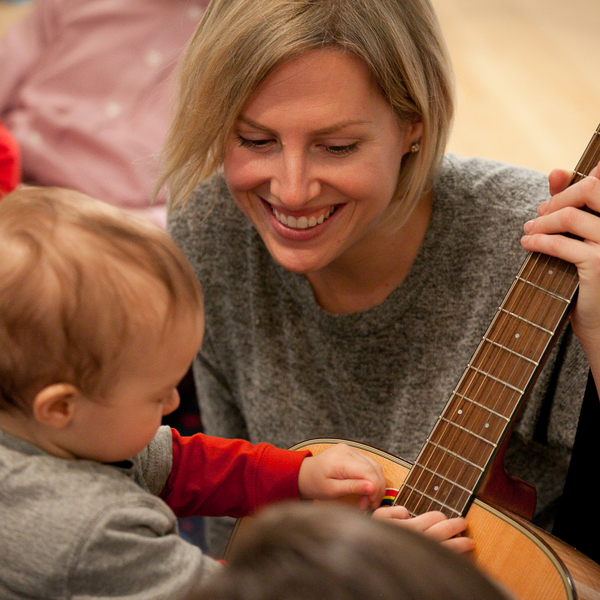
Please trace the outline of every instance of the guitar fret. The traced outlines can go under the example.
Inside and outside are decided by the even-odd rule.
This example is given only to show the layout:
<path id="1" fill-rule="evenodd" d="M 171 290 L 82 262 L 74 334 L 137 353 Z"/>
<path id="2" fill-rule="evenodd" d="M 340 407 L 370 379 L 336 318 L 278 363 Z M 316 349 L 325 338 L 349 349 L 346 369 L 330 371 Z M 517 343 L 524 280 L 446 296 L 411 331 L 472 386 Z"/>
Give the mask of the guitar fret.
<path id="1" fill-rule="evenodd" d="M 568 305 L 570 300 L 552 292 L 524 278 L 517 275 L 517 280 L 521 281 L 526 284 L 541 291 L 546 294 L 558 300 L 563 302 Z"/>
<path id="2" fill-rule="evenodd" d="M 455 391 L 453 394 L 489 412 L 495 416 L 509 422 L 510 418 L 505 416 L 482 404 L 466 396 Z"/>
<path id="3" fill-rule="evenodd" d="M 539 362 L 529 358 L 499 343 L 492 340 L 487 337 L 483 337 L 485 341 L 505 351 L 538 367 Z"/>
<path id="4" fill-rule="evenodd" d="M 455 514 L 458 516 L 461 516 L 461 512 L 447 505 L 439 499 L 432 497 L 425 493 L 411 486 L 406 482 L 403 487 L 410 489 L 414 492 L 423 497 L 437 504 Z"/>
<path id="5" fill-rule="evenodd" d="M 521 398 L 521 394 L 471 369 L 467 369 L 456 388 L 457 392 L 462 394 L 469 398 L 479 399 L 484 406 L 488 406 L 493 403 L 494 411 L 506 417 L 511 418 Z"/>
<path id="6" fill-rule="evenodd" d="M 424 471 L 426 471 L 450 484 L 451 485 L 460 489 L 468 493 L 472 493 L 473 490 L 465 487 L 454 481 L 448 478 L 443 476 L 439 473 L 419 463 L 416 463 L 412 466 L 421 468 Z"/>
<path id="7" fill-rule="evenodd" d="M 463 460 L 452 456 L 442 448 L 438 447 L 432 443 L 426 443 L 418 457 L 415 463 L 421 466 L 425 464 L 431 465 L 438 473 L 438 475 L 446 477 L 451 481 L 460 480 L 463 485 L 469 489 L 474 489 L 481 476 L 481 472 L 480 468 L 472 466 Z"/>
<path id="8" fill-rule="evenodd" d="M 474 463 L 445 447 L 429 439 L 427 442 L 434 446 L 457 459 L 477 469 L 482 472 L 485 470 L 480 466 Z"/>
<path id="9" fill-rule="evenodd" d="M 499 311 L 500 311 L 513 317 L 531 326 L 552 336 L 554 332 L 547 329 L 527 319 L 500 306 Z"/>
<path id="10" fill-rule="evenodd" d="M 498 378 L 475 367 L 471 363 L 467 366 L 474 371 L 499 383 L 517 392 L 522 395 L 524 391 Z"/>
<path id="11" fill-rule="evenodd" d="M 586 178 L 588 176 L 576 170 L 574 172 L 573 170 L 574 176 L 578 176 L 582 179 Z"/>
<path id="12" fill-rule="evenodd" d="M 464 427 L 444 417 L 440 417 L 439 421 L 444 421 L 457 428 L 490 445 L 495 448 L 498 445 L 477 434 L 471 430 Z"/>

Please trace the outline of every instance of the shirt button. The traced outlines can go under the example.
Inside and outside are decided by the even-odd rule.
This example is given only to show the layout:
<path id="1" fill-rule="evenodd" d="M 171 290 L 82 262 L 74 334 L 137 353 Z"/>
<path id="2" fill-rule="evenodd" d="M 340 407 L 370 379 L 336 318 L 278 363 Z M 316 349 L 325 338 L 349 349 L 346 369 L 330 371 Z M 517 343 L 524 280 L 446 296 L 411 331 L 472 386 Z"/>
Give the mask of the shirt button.
<path id="1" fill-rule="evenodd" d="M 120 104 L 116 102 L 108 102 L 105 107 L 105 115 L 109 118 L 116 118 L 121 114 L 122 108 Z"/>

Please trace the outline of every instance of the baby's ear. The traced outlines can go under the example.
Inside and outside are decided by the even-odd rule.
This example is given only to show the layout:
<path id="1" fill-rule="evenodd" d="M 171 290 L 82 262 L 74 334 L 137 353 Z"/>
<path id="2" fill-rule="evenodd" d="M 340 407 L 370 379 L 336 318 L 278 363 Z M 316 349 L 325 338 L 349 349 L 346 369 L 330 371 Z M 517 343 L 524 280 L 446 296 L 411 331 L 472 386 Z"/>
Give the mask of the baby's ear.
<path id="1" fill-rule="evenodd" d="M 56 429 L 61 429 L 70 424 L 74 416 L 78 402 L 82 396 L 81 392 L 76 387 L 71 384 L 65 383 L 58 383 L 47 386 L 38 393 L 34 399 L 32 407 L 33 416 L 42 425 Z"/>

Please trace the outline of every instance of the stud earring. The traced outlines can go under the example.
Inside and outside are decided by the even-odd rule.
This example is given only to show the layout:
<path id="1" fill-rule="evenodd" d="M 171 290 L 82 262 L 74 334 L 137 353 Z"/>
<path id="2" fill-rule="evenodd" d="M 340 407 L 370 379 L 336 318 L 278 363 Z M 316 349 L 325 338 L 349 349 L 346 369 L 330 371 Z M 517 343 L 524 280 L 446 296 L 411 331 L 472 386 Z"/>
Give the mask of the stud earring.
<path id="1" fill-rule="evenodd" d="M 417 141 L 412 144 L 410 148 L 410 152 L 413 153 L 419 152 L 420 148 L 420 141 Z"/>

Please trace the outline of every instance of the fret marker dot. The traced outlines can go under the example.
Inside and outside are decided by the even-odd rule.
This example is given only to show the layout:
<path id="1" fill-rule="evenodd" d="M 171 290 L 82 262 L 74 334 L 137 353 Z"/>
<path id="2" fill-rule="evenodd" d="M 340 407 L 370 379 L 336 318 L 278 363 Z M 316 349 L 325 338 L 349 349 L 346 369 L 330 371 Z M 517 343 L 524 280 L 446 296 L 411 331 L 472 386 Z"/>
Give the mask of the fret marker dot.
<path id="1" fill-rule="evenodd" d="M 434 491 L 438 491 L 439 487 L 437 486 L 435 486 L 434 489 Z"/>
<path id="2" fill-rule="evenodd" d="M 485 428 L 489 428 L 489 423 L 486 423 L 485 426 Z"/>
<path id="3" fill-rule="evenodd" d="M 515 336 L 515 338 L 518 338 L 516 339 L 520 338 L 520 334 L 518 333 L 516 333 Z"/>
<path id="4" fill-rule="evenodd" d="M 551 275 L 553 274 L 553 270 L 551 269 L 547 272 Z"/>
<path id="5" fill-rule="evenodd" d="M 458 412 L 458 414 L 462 414 L 463 413 L 462 409 L 459 409 Z"/>

